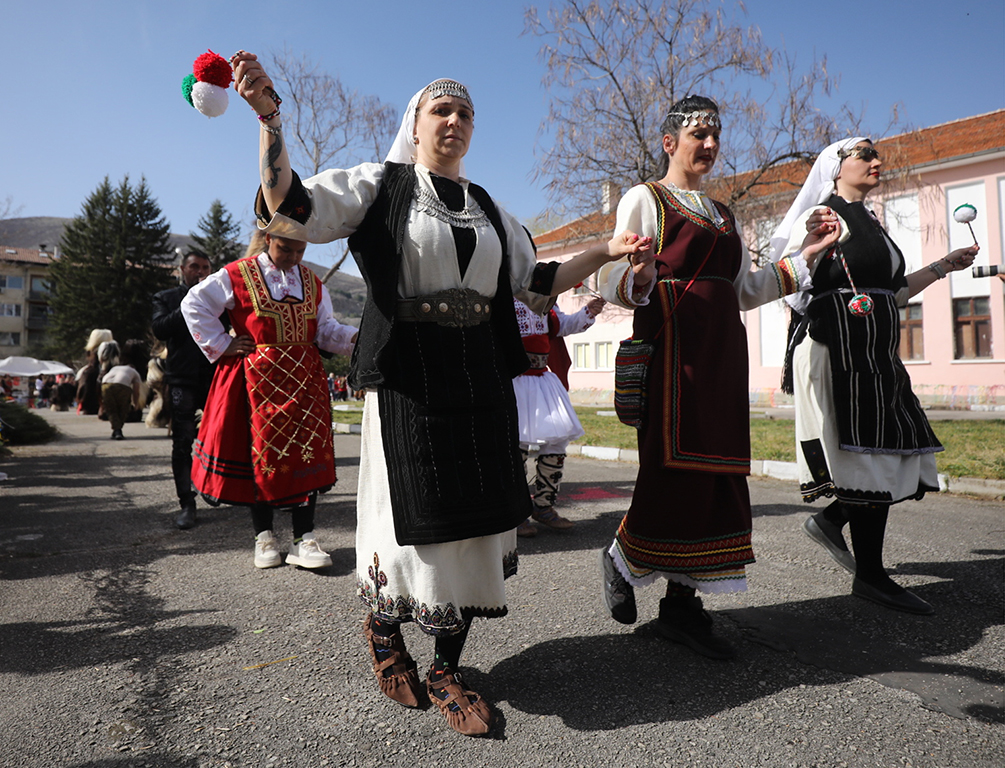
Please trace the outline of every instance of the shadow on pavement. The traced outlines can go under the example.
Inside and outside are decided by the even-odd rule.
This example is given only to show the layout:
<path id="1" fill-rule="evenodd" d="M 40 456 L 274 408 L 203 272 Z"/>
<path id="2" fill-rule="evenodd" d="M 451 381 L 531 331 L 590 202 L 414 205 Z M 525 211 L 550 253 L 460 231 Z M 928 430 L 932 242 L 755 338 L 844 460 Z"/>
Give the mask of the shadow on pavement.
<path id="1" fill-rule="evenodd" d="M 1005 558 L 976 561 L 903 564 L 898 571 L 940 577 L 948 580 L 914 588 L 915 592 L 941 609 L 941 616 L 921 617 L 893 612 L 850 595 L 717 612 L 731 622 L 718 622 L 722 635 L 739 647 L 739 658 L 732 662 L 714 662 L 661 639 L 650 623 L 638 626 L 633 634 L 561 639 L 538 644 L 497 664 L 488 676 L 467 675 L 477 691 L 478 684 L 523 712 L 561 717 L 569 727 L 585 731 L 614 729 L 629 725 L 705 718 L 798 685 L 831 684 L 842 677 L 868 677 L 888 687 L 906 690 L 918 695 L 927 708 L 959 718 L 971 717 L 994 723 L 1005 723 L 1003 696 L 1004 676 L 1001 671 L 938 660 L 965 651 L 980 642 L 987 628 L 1002 624 L 1000 576 Z M 769 662 L 770 668 L 791 672 L 751 681 L 751 655 L 756 652 L 745 640 L 790 657 L 791 661 Z M 961 594 L 997 583 L 998 587 L 974 600 L 961 599 Z M 527 670 L 534 670 L 532 686 L 527 684 Z"/>

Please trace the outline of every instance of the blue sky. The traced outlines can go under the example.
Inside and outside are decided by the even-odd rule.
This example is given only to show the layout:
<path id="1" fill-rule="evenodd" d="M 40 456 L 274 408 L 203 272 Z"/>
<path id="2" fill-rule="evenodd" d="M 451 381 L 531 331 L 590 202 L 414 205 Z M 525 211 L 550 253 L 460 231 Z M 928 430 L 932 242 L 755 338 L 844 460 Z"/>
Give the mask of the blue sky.
<path id="1" fill-rule="evenodd" d="M 102 178 L 145 177 L 174 232 L 188 233 L 217 197 L 243 222 L 248 222 L 257 178 L 258 127 L 248 107 L 233 94 L 227 114 L 209 121 L 182 100 L 179 85 L 195 57 L 209 47 L 226 57 L 239 48 L 264 53 L 286 47 L 307 53 L 350 86 L 403 108 L 414 91 L 436 77 L 451 76 L 468 84 L 477 108 L 476 132 L 466 161 L 468 174 L 515 215 L 527 221 L 547 206 L 542 186 L 531 182 L 540 123 L 548 108 L 538 38 L 523 35 L 525 3 L 469 0 L 465 5 L 390 1 L 359 3 L 306 0 L 291 4 L 178 0 L 168 2 L 93 0 L 87 3 L 9 3 L 4 11 L 4 63 L 11 76 L 4 91 L 7 110 L 0 131 L 8 148 L 0 177 L 0 201 L 11 195 L 22 216 L 74 216 Z M 911 126 L 924 127 L 1005 107 L 1005 4 L 998 0 L 964 0 L 952 5 L 931 0 L 850 0 L 836 4 L 785 0 L 748 0 L 743 24 L 759 26 L 766 43 L 787 48 L 801 64 L 826 55 L 830 71 L 842 76 L 833 104 L 847 102 L 865 111 L 869 129 L 881 136 L 895 103 Z M 306 258 L 325 263 L 331 247 L 310 247 Z M 733 2 L 723 6 L 735 15 Z"/>

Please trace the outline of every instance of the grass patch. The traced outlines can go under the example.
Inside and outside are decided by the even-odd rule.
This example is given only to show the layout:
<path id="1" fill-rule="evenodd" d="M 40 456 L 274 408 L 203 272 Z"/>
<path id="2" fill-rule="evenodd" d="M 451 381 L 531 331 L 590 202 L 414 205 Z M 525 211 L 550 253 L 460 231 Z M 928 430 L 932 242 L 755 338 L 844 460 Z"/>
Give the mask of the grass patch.
<path id="1" fill-rule="evenodd" d="M 344 411 L 332 409 L 332 418 L 333 422 L 348 424 L 361 424 L 362 420 L 362 402 L 351 402 L 347 403 L 339 403 L 349 405 L 353 410 Z"/>
<path id="2" fill-rule="evenodd" d="M 13 446 L 38 444 L 47 442 L 55 438 L 59 433 L 55 427 L 43 418 L 23 406 L 13 402 L 0 402 L 0 421 L 2 421 L 2 437 L 4 445 Z"/>
<path id="3" fill-rule="evenodd" d="M 947 450 L 936 454 L 938 472 L 952 476 L 1005 480 L 1005 420 L 943 420 L 932 422 L 933 429 Z M 752 459 L 795 462 L 795 419 L 752 418 L 750 422 Z M 587 445 L 604 446 L 637 450 L 636 430 L 623 424 L 614 416 L 597 416 L 597 410 L 613 411 L 613 406 L 595 408 L 580 406 L 575 408 L 586 433 L 579 443 Z"/>
<path id="4" fill-rule="evenodd" d="M 952 476 L 1005 480 L 1005 420 L 976 420 L 932 421 L 933 428 L 946 450 L 936 455 L 939 472 Z"/>

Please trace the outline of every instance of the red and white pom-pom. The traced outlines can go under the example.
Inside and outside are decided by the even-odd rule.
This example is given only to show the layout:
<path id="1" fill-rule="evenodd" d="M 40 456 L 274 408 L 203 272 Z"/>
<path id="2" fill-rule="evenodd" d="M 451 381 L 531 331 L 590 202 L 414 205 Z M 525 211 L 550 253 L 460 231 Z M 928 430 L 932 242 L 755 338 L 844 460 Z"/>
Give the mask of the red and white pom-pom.
<path id="1" fill-rule="evenodd" d="M 200 112 L 210 118 L 222 115 L 228 107 L 229 97 L 227 89 L 207 82 L 197 82 L 193 85 L 191 94 L 193 106 Z"/>

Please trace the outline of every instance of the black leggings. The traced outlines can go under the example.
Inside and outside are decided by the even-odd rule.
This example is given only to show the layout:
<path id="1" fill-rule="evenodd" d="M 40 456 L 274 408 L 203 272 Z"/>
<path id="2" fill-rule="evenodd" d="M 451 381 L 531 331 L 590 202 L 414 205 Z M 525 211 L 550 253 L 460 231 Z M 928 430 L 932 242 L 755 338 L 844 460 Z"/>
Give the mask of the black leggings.
<path id="1" fill-rule="evenodd" d="M 309 494 L 307 505 L 295 507 L 291 511 L 293 534 L 294 539 L 299 539 L 306 533 L 313 531 L 317 492 Z M 256 535 L 264 531 L 273 531 L 274 508 L 268 504 L 259 502 L 250 506 L 253 525 Z"/>

